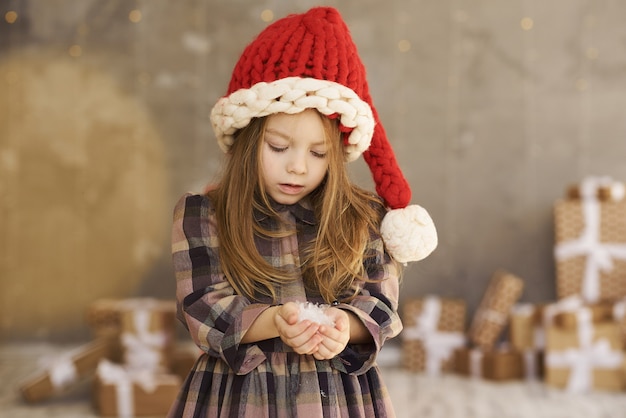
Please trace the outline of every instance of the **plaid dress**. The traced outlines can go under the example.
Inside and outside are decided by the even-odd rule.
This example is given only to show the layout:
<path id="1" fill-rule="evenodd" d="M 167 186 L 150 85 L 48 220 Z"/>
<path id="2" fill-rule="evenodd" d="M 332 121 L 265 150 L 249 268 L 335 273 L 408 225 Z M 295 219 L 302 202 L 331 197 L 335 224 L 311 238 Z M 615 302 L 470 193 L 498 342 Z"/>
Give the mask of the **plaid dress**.
<path id="1" fill-rule="evenodd" d="M 341 354 L 330 360 L 318 361 L 311 355 L 299 355 L 277 338 L 246 344 L 240 341 L 254 321 L 272 302 L 266 300 L 251 300 L 235 293 L 221 271 L 219 255 L 219 243 L 212 204 L 206 196 L 186 194 L 175 207 L 172 240 L 173 261 L 177 285 L 176 292 L 179 318 L 188 329 L 193 340 L 203 351 L 183 385 L 177 401 L 170 410 L 169 417 L 391 417 L 395 416 L 388 393 L 375 362 L 377 354 L 386 340 L 397 335 L 403 329 L 397 311 L 399 287 L 397 267 L 385 251 L 380 236 L 374 236 L 366 249 L 374 257 L 369 257 L 365 267 L 369 279 L 375 279 L 374 283 L 362 283 L 361 293 L 349 304 L 341 303 L 338 307 L 355 313 L 372 335 L 374 343 L 357 345 L 349 344 Z M 300 204 L 277 207 L 281 217 L 296 226 L 298 233 L 285 238 L 257 239 L 256 244 L 261 255 L 273 265 L 297 268 L 299 261 L 298 243 L 309 241 L 315 234 L 317 224 L 312 211 Z M 323 302 L 317 297 L 307 295 L 302 279 L 282 285 L 277 291 L 279 302 L 300 301 Z M 276 230 L 281 223 L 267 217 L 258 219 L 264 226 Z"/>

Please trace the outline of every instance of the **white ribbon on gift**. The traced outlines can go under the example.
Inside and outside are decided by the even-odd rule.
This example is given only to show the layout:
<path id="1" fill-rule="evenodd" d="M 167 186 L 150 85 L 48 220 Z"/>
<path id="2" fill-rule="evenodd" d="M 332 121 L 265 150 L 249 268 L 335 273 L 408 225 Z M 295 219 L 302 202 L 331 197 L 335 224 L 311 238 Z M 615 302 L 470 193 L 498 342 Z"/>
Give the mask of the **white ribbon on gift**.
<path id="1" fill-rule="evenodd" d="M 147 309 L 137 309 L 133 311 L 133 324 L 136 332 L 124 332 L 120 338 L 125 349 L 125 361 L 127 366 L 132 369 L 143 370 L 157 371 L 161 369 L 162 350 L 165 346 L 167 342 L 167 335 L 163 332 L 149 332 L 151 311 Z"/>
<path id="2" fill-rule="evenodd" d="M 115 364 L 103 358 L 99 363 L 97 369 L 97 375 L 104 384 L 114 385 L 116 390 L 117 412 L 119 418 L 130 418 L 134 416 L 134 408 L 133 385 L 135 383 L 139 385 L 144 391 L 151 393 L 156 390 L 157 385 L 154 373 L 146 370 L 140 371 L 129 370 L 120 365 Z"/>
<path id="3" fill-rule="evenodd" d="M 415 319 L 415 325 L 404 329 L 402 335 L 407 340 L 421 340 L 424 347 L 426 360 L 425 371 L 429 376 L 438 376 L 441 372 L 441 364 L 450 358 L 455 348 L 463 346 L 465 342 L 465 335 L 461 332 L 447 332 L 438 330 L 438 324 L 441 313 L 441 301 L 438 297 L 432 296 L 424 298 L 420 314 Z"/>
<path id="4" fill-rule="evenodd" d="M 55 390 L 60 390 L 65 388 L 78 380 L 79 375 L 73 359 L 70 355 L 64 355 L 50 361 L 46 368 L 48 372 L 49 378 L 52 385 Z"/>
<path id="5" fill-rule="evenodd" d="M 613 350 L 608 340 L 602 338 L 593 343 L 593 327 L 591 309 L 583 308 L 577 311 L 577 319 L 579 347 L 571 348 L 561 351 L 551 351 L 547 353 L 545 359 L 547 367 L 570 368 L 570 373 L 566 389 L 570 393 L 581 393 L 589 391 L 592 387 L 593 370 L 597 368 L 604 369 L 613 369 L 621 367 L 623 360 L 623 353 L 619 350 Z"/>
<path id="6" fill-rule="evenodd" d="M 584 225 L 582 233 L 577 239 L 561 242 L 555 246 L 555 258 L 559 261 L 582 255 L 587 256 L 581 291 L 584 298 L 590 302 L 597 302 L 600 297 L 600 271 L 607 273 L 613 270 L 613 258 L 626 260 L 626 243 L 606 243 L 600 242 L 600 204 L 597 198 L 597 190 L 601 185 L 614 183 L 609 177 L 588 177 L 583 180 L 580 187 Z"/>

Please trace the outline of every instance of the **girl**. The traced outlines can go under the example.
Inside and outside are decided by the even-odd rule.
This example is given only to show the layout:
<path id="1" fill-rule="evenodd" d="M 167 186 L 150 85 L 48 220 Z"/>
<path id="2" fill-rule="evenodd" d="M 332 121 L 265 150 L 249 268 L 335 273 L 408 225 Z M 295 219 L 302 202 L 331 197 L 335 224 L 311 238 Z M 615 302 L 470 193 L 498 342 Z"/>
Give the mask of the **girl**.
<path id="1" fill-rule="evenodd" d="M 362 65 L 340 15 L 332 8 L 315 8 L 302 15 L 291 15 L 270 25 L 246 50 L 235 68 L 227 96 L 219 100 L 210 116 L 220 144 L 229 155 L 219 184 L 203 195 L 185 194 L 175 208 L 172 240 L 179 317 L 203 352 L 192 369 L 169 417 L 391 417 L 395 415 L 375 361 L 384 342 L 398 334 L 402 327 L 397 311 L 401 264 L 389 252 L 379 230 L 389 201 L 351 184 L 344 162 L 355 158 L 377 139 L 378 161 L 392 160 L 386 176 L 402 179 L 381 127 L 375 127 L 376 118 L 364 81 Z M 419 249 L 408 258 L 423 257 L 432 250 L 432 224 L 422 220 Z M 301 320 L 301 302 L 320 304 L 328 321 Z M 350 58 L 332 61 L 347 68 L 329 73 L 325 60 L 335 50 Z M 333 49 L 326 50 L 319 37 L 331 31 Z M 387 191 L 389 180 L 377 190 Z"/>

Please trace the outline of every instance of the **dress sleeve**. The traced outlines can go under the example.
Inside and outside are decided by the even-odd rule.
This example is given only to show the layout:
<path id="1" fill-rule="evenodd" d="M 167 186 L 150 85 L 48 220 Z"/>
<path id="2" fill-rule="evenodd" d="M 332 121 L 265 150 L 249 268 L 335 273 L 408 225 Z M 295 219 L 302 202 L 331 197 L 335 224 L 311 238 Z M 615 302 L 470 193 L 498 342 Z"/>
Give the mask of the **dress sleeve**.
<path id="1" fill-rule="evenodd" d="M 361 289 L 357 296 L 350 302 L 341 304 L 337 307 L 351 312 L 360 319 L 372 336 L 373 344 L 349 344 L 343 352 L 332 361 L 335 368 L 346 373 L 359 375 L 365 373 L 374 365 L 377 355 L 385 341 L 398 335 L 402 329 L 402 325 L 398 312 L 399 283 L 400 267 L 386 252 L 381 238 L 378 236 L 371 239 L 367 249 L 368 255 L 365 262 L 365 272 L 368 278 L 359 283 Z"/>
<path id="2" fill-rule="evenodd" d="M 265 355 L 256 344 L 241 344 L 241 340 L 251 325 L 269 305 L 251 303 L 246 297 L 237 295 L 222 272 L 219 260 L 217 232 L 213 210 L 208 198 L 201 195 L 185 194 L 175 206 L 172 233 L 172 253 L 176 284 L 177 315 L 179 319 L 188 330 L 193 341 L 204 351 L 213 356 L 222 358 L 236 374 L 247 374 L 265 360 Z"/>

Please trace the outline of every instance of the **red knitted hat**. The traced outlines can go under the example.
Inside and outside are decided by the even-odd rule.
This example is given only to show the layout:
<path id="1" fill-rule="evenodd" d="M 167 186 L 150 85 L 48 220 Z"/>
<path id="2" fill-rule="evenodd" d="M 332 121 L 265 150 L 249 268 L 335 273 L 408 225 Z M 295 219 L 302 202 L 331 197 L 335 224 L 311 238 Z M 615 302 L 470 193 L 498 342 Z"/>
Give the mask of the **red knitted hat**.
<path id="1" fill-rule="evenodd" d="M 316 7 L 303 14 L 290 15 L 271 24 L 256 37 L 245 49 L 234 69 L 227 93 L 214 107 L 211 114 L 211 121 L 220 146 L 226 152 L 233 143 L 233 133 L 249 124 L 252 118 L 265 116 L 276 113 L 298 113 L 309 108 L 314 108 L 324 115 L 339 118 L 341 131 L 344 132 L 347 161 L 353 161 L 362 153 L 372 173 L 378 194 L 390 209 L 402 209 L 407 207 L 411 198 L 411 189 L 400 169 L 370 96 L 365 70 L 347 26 L 336 9 L 329 7 Z M 404 255 L 397 257 L 401 262 L 426 257 L 435 247 L 427 244 L 428 249 L 421 248 L 418 255 Z M 427 221 L 420 212 L 420 222 L 432 222 L 426 212 Z M 402 240 L 411 239 L 404 234 Z M 433 241 L 431 236 L 424 241 Z"/>

